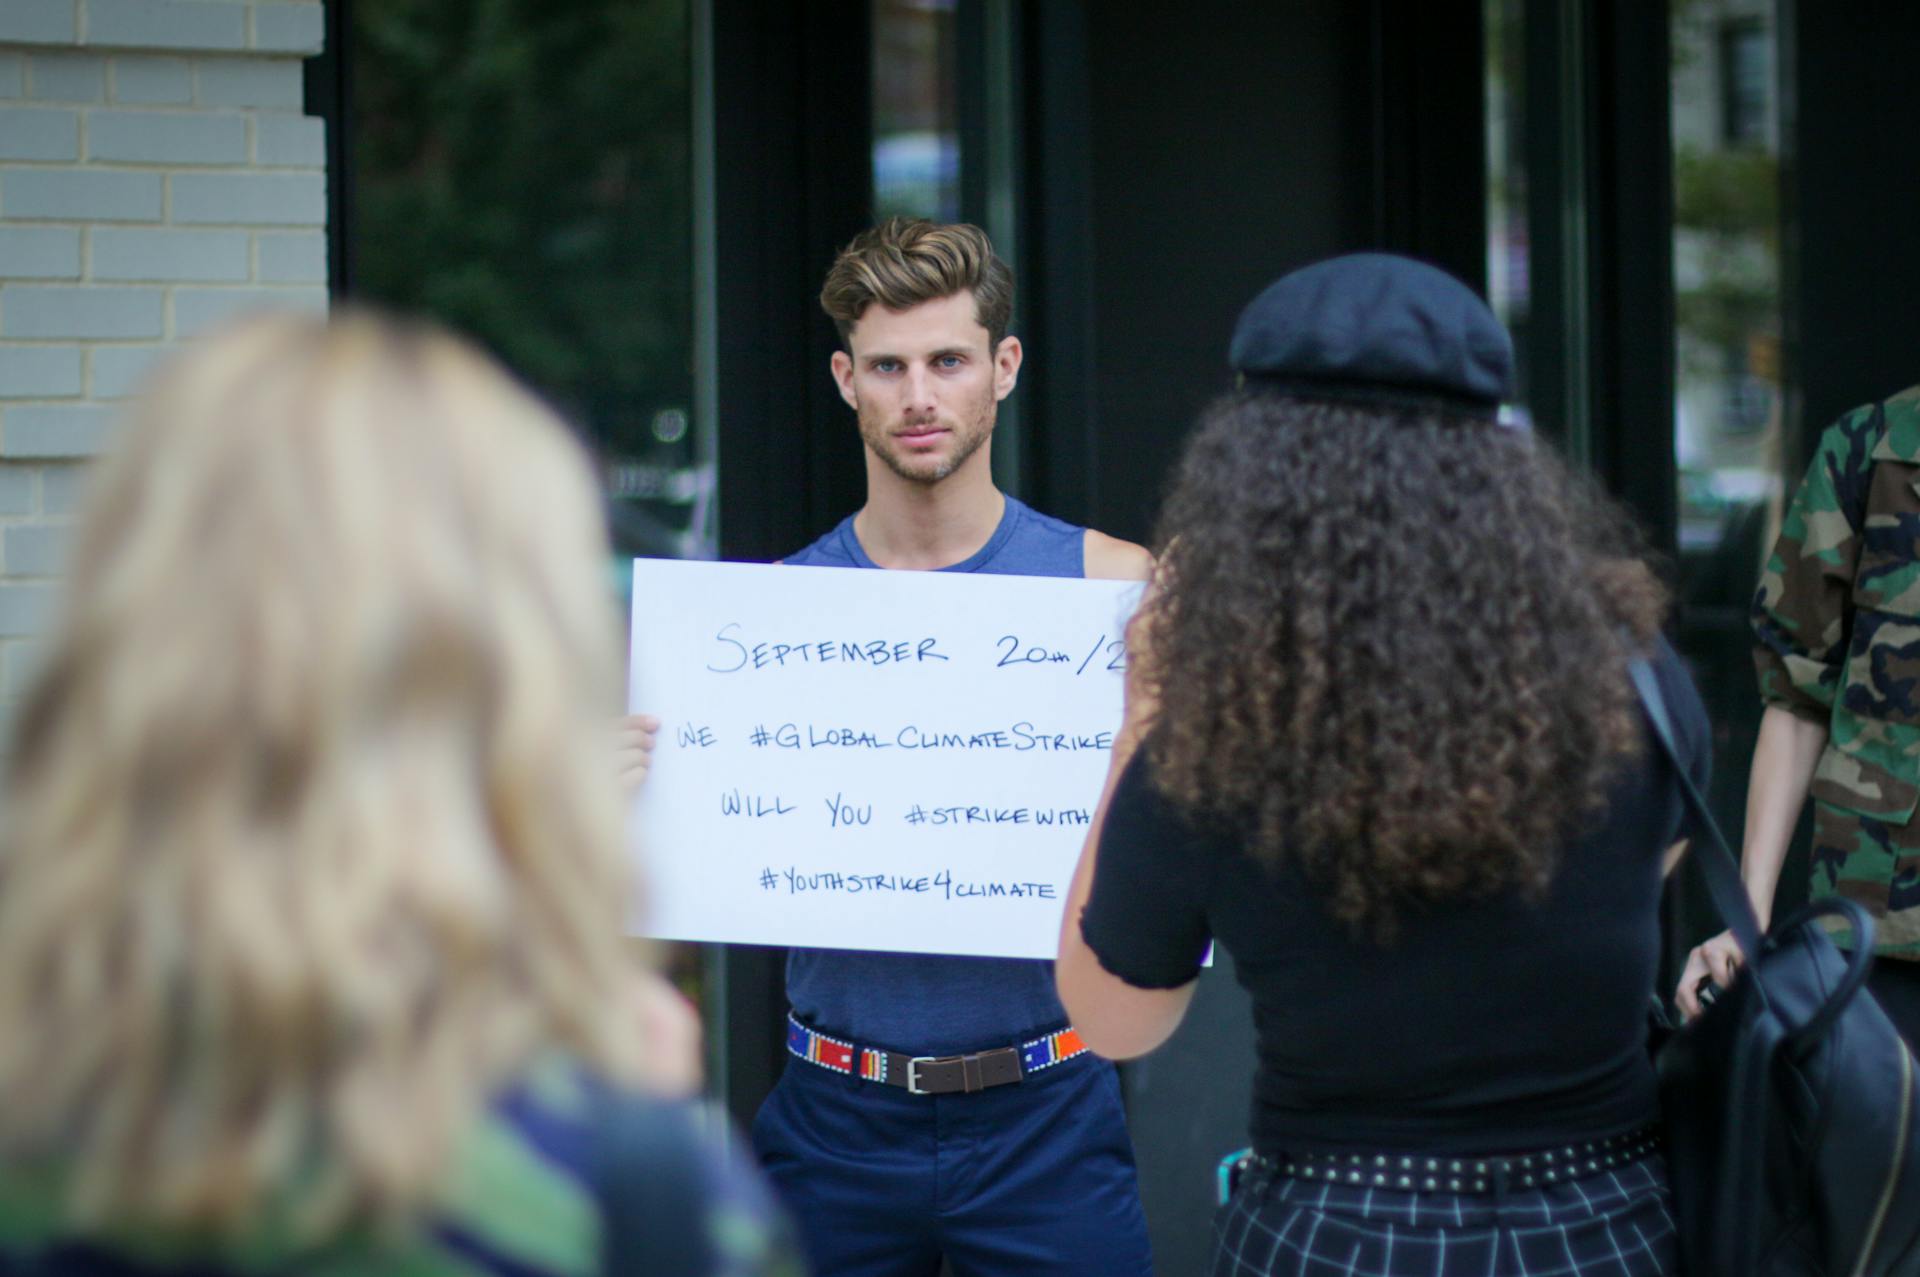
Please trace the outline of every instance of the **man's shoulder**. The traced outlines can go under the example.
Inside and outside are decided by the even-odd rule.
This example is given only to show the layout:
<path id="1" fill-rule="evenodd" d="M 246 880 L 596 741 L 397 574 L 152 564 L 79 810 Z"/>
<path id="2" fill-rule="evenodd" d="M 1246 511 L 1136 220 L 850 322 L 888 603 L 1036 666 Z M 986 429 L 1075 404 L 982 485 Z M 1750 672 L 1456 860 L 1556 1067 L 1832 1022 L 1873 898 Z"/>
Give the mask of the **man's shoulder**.
<path id="1" fill-rule="evenodd" d="M 1093 579 L 1146 580 L 1151 576 L 1154 564 L 1152 554 L 1143 546 L 1089 528 L 1084 531 L 1085 577 Z"/>
<path id="2" fill-rule="evenodd" d="M 842 532 L 844 520 L 816 540 L 776 561 L 788 565 L 811 566 L 854 567 L 861 566 L 850 556 Z"/>

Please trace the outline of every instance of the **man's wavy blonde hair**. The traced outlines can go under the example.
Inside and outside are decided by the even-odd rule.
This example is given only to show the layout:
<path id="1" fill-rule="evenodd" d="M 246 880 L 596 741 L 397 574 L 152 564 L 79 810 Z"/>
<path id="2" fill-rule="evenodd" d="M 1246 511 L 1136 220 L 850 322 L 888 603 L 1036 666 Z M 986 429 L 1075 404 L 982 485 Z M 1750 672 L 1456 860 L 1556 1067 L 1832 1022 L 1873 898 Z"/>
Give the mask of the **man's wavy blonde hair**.
<path id="1" fill-rule="evenodd" d="M 604 536 L 585 460 L 552 416 L 484 359 L 447 335 L 368 316 L 256 320 L 200 345 L 151 385 L 93 483 L 72 559 L 67 609 L 14 723 L 0 836 L 0 1162 L 57 1165 L 69 1225 L 156 1226 L 235 1236 L 296 1196 L 303 1235 L 418 1218 L 445 1179 L 457 1140 L 500 1086 L 554 1047 L 617 1080 L 632 1077 L 639 1045 L 624 1005 L 628 895 L 608 718 L 617 688 Z"/>
<path id="2" fill-rule="evenodd" d="M 927 220 L 893 216 L 856 235 L 836 256 L 819 294 L 822 307 L 835 324 L 842 344 L 850 350 L 851 332 L 872 304 L 897 312 L 970 290 L 977 322 L 988 331 L 990 348 L 997 350 L 1010 325 L 1014 300 L 1014 282 L 1011 270 L 995 252 L 985 232 L 970 223 L 938 224 Z"/>

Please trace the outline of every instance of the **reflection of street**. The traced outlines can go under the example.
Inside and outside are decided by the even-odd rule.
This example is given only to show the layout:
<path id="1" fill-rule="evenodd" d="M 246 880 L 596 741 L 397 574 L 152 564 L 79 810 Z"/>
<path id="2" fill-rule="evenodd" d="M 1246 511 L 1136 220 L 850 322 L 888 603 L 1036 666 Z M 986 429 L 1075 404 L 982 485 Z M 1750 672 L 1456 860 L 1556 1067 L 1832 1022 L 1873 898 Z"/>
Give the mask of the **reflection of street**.
<path id="1" fill-rule="evenodd" d="M 1776 526 L 1784 484 L 1781 472 L 1779 113 L 1773 85 L 1776 50 L 1772 4 L 1765 0 L 1692 0 L 1673 9 L 1674 276 L 1676 308 L 1675 458 L 1679 480 L 1678 541 L 1682 594 L 1688 610 L 1744 629 L 1744 608 Z"/>
<path id="2" fill-rule="evenodd" d="M 1719 820 L 1730 829 L 1743 828 L 1747 764 L 1762 712 L 1754 684 L 1749 608 L 1763 560 L 1778 534 L 1785 496 L 1799 469 L 1798 427 L 1785 416 L 1782 339 L 1780 121 L 1775 0 L 1682 0 L 1672 6 L 1671 110 L 1674 176 L 1675 398 L 1674 442 L 1677 477 L 1678 638 L 1714 723 L 1714 775 L 1709 797 Z M 1679 950 L 1718 927 L 1705 903 L 1682 895 Z M 1780 901 L 1803 891 L 1804 861 L 1790 862 Z"/>
<path id="3" fill-rule="evenodd" d="M 623 563 L 635 556 L 711 560 L 718 557 L 716 507 L 717 467 L 711 463 L 690 467 L 658 466 L 636 461 L 615 461 L 604 466 L 607 514 L 616 560 Z"/>

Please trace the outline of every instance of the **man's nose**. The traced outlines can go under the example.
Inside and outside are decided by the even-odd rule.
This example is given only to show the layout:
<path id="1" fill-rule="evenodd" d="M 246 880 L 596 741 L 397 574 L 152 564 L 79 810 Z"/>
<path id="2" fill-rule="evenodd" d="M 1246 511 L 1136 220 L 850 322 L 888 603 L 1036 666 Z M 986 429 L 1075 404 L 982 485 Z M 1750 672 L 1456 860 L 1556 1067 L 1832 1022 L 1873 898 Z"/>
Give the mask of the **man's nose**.
<path id="1" fill-rule="evenodd" d="M 929 369 L 923 366 L 910 366 L 907 372 L 906 382 L 907 400 L 905 406 L 910 410 L 930 409 L 934 403 L 932 392 L 932 377 Z"/>

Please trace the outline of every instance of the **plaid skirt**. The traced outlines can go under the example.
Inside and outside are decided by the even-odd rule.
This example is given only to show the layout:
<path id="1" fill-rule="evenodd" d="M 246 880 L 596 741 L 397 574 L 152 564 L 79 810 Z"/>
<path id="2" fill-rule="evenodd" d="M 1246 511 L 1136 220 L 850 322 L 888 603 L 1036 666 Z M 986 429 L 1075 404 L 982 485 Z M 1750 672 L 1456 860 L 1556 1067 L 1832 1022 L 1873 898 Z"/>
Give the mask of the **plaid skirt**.
<path id="1" fill-rule="evenodd" d="M 1558 1185 L 1473 1195 L 1344 1186 L 1275 1175 L 1255 1164 L 1214 1220 L 1214 1277 L 1277 1275 L 1300 1277 L 1658 1277 L 1678 1272 L 1677 1240 L 1664 1158 L 1655 1154 L 1615 1170 Z"/>

